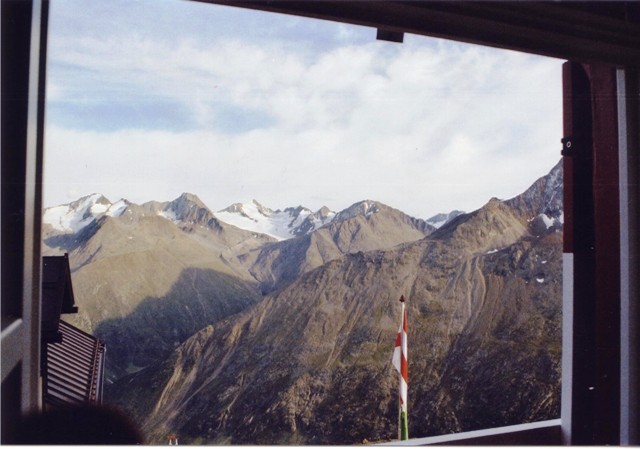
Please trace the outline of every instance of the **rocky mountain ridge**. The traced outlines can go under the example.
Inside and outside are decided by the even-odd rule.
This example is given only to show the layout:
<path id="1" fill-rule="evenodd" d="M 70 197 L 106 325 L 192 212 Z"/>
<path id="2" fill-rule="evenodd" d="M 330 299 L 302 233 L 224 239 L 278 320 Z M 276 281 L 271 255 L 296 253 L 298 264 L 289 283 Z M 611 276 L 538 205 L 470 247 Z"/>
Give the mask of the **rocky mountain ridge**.
<path id="1" fill-rule="evenodd" d="M 111 401 L 126 408 L 141 424 L 150 442 L 159 441 L 168 432 L 178 432 L 182 440 L 191 444 L 347 444 L 394 439 L 397 420 L 396 376 L 390 363 L 399 310 L 398 297 L 403 293 L 408 300 L 410 358 L 409 407 L 410 436 L 417 437 L 556 418 L 559 414 L 562 260 L 561 168 L 559 164 L 524 193 L 508 201 L 493 199 L 479 210 L 459 216 L 423 237 L 380 248 L 354 250 L 348 237 L 343 241 L 351 250 L 293 277 L 258 303 L 237 314 L 211 324 L 189 338 L 165 359 L 117 382 L 107 393 Z M 368 222 L 380 212 L 344 222 L 349 231 Z"/>
<path id="2" fill-rule="evenodd" d="M 418 240 L 425 237 L 434 229 L 423 220 L 413 218 L 397 210 L 378 202 L 362 201 L 337 214 L 331 222 L 308 234 L 292 239 L 265 245 L 259 249 L 241 256 L 251 274 L 259 283 L 262 293 L 269 293 L 285 286 L 305 273 L 346 254 L 379 249 L 388 249 L 400 244 Z"/>
<path id="3" fill-rule="evenodd" d="M 44 211 L 43 248 L 46 255 L 70 253 L 74 286 L 81 312 L 68 320 L 103 339 L 111 348 L 107 371 L 111 380 L 141 368 L 166 355 L 192 334 L 203 327 L 260 301 L 264 294 L 282 287 L 300 275 L 346 253 L 368 249 L 390 247 L 400 242 L 422 238 L 429 227 L 422 222 L 378 203 L 375 214 L 358 215 L 353 207 L 349 214 L 307 234 L 281 241 L 264 234 L 243 230 L 218 219 L 196 195 L 185 193 L 171 202 L 148 202 L 140 206 L 123 199 L 113 204 L 102 195 L 94 194 L 74 202 Z M 324 209 L 318 212 L 321 218 L 334 217 Z M 298 218 L 303 217 L 302 208 L 297 208 Z M 301 223 L 313 216 L 308 214 Z"/>
<path id="4" fill-rule="evenodd" d="M 234 203 L 226 208 L 214 213 L 194 194 L 185 192 L 175 199 L 167 202 L 149 201 L 139 206 L 126 199 L 121 199 L 113 203 L 100 193 L 93 193 L 67 204 L 46 208 L 43 217 L 43 224 L 47 230 L 53 230 L 60 234 L 75 234 L 98 220 L 103 216 L 119 216 L 130 207 L 140 207 L 149 212 L 158 215 L 187 228 L 195 226 L 203 226 L 220 229 L 223 223 L 247 231 L 264 234 L 280 241 L 306 235 L 335 220 L 339 222 L 361 215 L 368 216 L 377 212 L 378 202 L 370 200 L 360 201 L 339 212 L 335 212 L 324 206 L 315 212 L 303 206 L 292 207 L 274 210 L 261 204 L 255 199 L 248 203 Z M 416 219 L 425 222 L 434 230 L 464 212 L 455 210 L 448 213 L 440 213 L 426 220 Z"/>
<path id="5" fill-rule="evenodd" d="M 84 226 L 76 233 L 66 234 L 50 227 L 43 229 L 43 251 L 46 256 L 69 252 L 75 296 L 79 307 L 79 314 L 64 317 L 74 324 L 104 340 L 111 349 L 107 364 L 108 379 L 113 380 L 165 356 L 193 333 L 210 323 L 236 313 L 261 300 L 251 277 L 224 259 L 230 241 L 243 249 L 261 245 L 271 240 L 231 228 L 198 229 L 199 233 L 190 232 L 141 206 L 128 203 L 119 215 L 100 215 Z"/>

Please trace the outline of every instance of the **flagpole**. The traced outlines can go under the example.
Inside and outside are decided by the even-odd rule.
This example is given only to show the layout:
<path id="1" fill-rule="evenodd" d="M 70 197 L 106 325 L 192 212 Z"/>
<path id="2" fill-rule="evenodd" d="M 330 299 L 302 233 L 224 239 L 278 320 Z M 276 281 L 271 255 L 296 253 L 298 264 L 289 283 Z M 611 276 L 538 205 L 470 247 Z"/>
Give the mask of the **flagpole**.
<path id="1" fill-rule="evenodd" d="M 407 396 L 408 384 L 408 370 L 407 347 L 407 324 L 405 306 L 405 299 L 402 294 L 400 298 L 401 308 L 401 322 L 399 334 L 400 338 L 400 358 L 399 381 L 399 415 L 398 432 L 400 440 L 407 440 L 408 438 Z"/>

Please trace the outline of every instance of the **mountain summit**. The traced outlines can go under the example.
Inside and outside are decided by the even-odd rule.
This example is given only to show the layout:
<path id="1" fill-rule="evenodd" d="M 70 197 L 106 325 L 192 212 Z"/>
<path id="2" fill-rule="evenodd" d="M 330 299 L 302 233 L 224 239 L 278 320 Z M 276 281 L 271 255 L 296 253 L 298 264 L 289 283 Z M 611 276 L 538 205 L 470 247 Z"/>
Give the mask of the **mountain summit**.
<path id="1" fill-rule="evenodd" d="M 121 200 L 113 204 L 102 194 L 94 193 L 67 204 L 46 209 L 43 218 L 43 224 L 63 233 L 77 233 L 104 215 L 114 216 L 118 216 L 122 214 L 126 208 L 127 204 L 126 200 Z"/>
<path id="2" fill-rule="evenodd" d="M 196 195 L 189 193 L 183 193 L 175 200 L 162 204 L 163 207 L 158 211 L 158 215 L 162 216 L 181 226 L 183 230 L 188 230 L 193 231 L 195 227 L 204 227 L 220 231 L 222 230 L 222 226 L 215 215 L 211 211 Z"/>
<path id="3" fill-rule="evenodd" d="M 324 206 L 315 213 L 309 209 L 302 206 L 287 208 L 283 210 L 273 210 L 264 206 L 255 199 L 248 203 L 236 203 L 216 213 L 218 219 L 243 229 L 269 235 L 281 241 L 312 232 L 322 226 L 332 221 L 336 214 Z"/>

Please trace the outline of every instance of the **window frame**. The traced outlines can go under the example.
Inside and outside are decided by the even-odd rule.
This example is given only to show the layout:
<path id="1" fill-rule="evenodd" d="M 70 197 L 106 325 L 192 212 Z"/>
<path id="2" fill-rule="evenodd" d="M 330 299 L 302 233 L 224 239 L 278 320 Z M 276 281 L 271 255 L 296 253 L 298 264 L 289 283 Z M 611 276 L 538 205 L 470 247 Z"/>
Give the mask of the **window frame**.
<path id="1" fill-rule="evenodd" d="M 619 215 L 614 217 L 620 230 L 614 256 L 621 265 L 615 276 L 620 280 L 620 291 L 616 292 L 621 309 L 612 319 L 619 321 L 619 334 L 613 342 L 620 354 L 618 408 L 614 414 L 619 424 L 614 436 L 617 441 L 605 440 L 596 432 L 594 444 L 639 444 L 638 413 L 639 396 L 638 319 L 640 289 L 639 246 L 639 188 L 640 96 L 638 67 L 640 63 L 640 25 L 638 7 L 626 2 L 610 5 L 611 14 L 600 12 L 586 3 L 562 2 L 546 4 L 523 2 L 512 3 L 456 2 L 290 2 L 207 0 L 208 2 L 359 24 L 397 33 L 408 32 L 568 59 L 595 64 L 614 64 L 617 68 L 615 85 L 617 125 L 614 131 L 619 141 L 615 150 L 619 162 L 616 188 L 619 195 Z M 3 315 L 2 342 L 2 385 L 5 390 L 17 369 L 20 373 L 20 404 L 7 411 L 15 413 L 24 413 L 40 408 L 41 389 L 39 372 L 40 334 L 39 326 L 41 263 L 40 238 L 42 203 L 42 175 L 48 8 L 48 0 L 2 0 L 3 18 L 2 56 L 6 68 L 9 54 L 18 57 L 11 59 L 11 66 L 26 74 L 16 81 L 20 96 L 16 100 L 25 112 L 11 122 L 7 114 L 5 88 L 8 73 L 3 70 L 2 201 L 3 266 L 2 304 L 20 308 L 23 315 L 6 324 Z M 572 443 L 581 423 L 571 422 L 573 387 L 578 370 L 563 369 L 563 413 L 560 421 L 564 443 Z M 572 303 L 574 284 L 573 276 L 565 276 L 563 299 L 565 306 L 563 352 L 573 364 L 573 345 L 569 342 L 574 334 L 575 316 Z M 5 40 L 7 9 L 17 5 L 26 9 L 19 33 Z M 17 238 L 22 244 L 22 251 L 7 253 L 6 241 Z M 486 437 L 493 431 L 497 440 L 515 432 L 503 429 L 485 429 Z M 17 183 L 7 183 L 8 162 L 18 175 Z M 462 443 L 469 435 L 459 434 L 446 444 Z M 415 439 L 407 444 L 432 444 L 427 440 Z M 573 258 L 566 261 L 566 271 L 573 270 Z M 20 297 L 6 295 L 17 290 Z M 491 439 L 485 439 L 482 444 L 493 444 Z M 18 198 L 8 203 L 5 198 Z M 594 169 L 601 167 L 596 160 Z"/>

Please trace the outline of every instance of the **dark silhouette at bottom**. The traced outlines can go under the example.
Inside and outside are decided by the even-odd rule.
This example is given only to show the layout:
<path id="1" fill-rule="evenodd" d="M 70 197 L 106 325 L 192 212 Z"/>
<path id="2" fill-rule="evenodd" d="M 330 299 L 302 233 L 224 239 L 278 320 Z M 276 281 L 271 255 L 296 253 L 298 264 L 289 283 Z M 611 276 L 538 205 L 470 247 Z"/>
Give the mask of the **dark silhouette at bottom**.
<path id="1" fill-rule="evenodd" d="M 144 440 L 141 433 L 135 424 L 125 415 L 116 409 L 94 406 L 83 406 L 62 410 L 48 411 L 31 415 L 22 420 L 18 427 L 13 444 L 48 445 L 73 445 L 77 444 L 100 445 L 126 445 L 143 444 Z"/>

